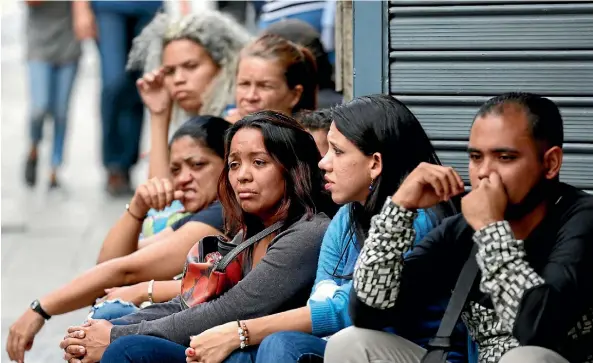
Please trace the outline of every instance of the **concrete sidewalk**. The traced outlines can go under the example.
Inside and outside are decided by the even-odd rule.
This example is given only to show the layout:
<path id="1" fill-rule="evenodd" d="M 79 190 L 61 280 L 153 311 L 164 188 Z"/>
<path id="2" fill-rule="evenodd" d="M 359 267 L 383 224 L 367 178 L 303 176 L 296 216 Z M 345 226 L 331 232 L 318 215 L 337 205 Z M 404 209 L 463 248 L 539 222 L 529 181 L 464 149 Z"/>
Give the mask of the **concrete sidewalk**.
<path id="1" fill-rule="evenodd" d="M 111 225 L 124 209 L 126 201 L 109 199 L 103 192 L 104 176 L 100 161 L 99 83 L 98 65 L 94 45 L 87 43 L 73 95 L 62 180 L 66 191 L 48 193 L 47 180 L 52 130 L 51 124 L 47 124 L 40 162 L 38 187 L 34 190 L 24 188 L 22 166 L 28 146 L 27 128 L 28 88 L 24 58 L 24 4 L 6 0 L 2 4 L 1 37 L 1 148 L 2 152 L 1 199 L 2 238 L 1 243 L 2 302 L 1 319 L 2 343 L 0 361 L 8 362 L 5 346 L 8 328 L 33 300 L 68 281 L 94 264 L 102 240 Z M 59 350 L 58 345 L 68 326 L 83 322 L 87 309 L 52 318 L 37 337 L 33 349 L 26 356 L 26 363 L 49 363 L 62 361 L 63 352 Z M 136 180 L 145 173 L 146 167 L 142 166 L 135 171 Z"/>

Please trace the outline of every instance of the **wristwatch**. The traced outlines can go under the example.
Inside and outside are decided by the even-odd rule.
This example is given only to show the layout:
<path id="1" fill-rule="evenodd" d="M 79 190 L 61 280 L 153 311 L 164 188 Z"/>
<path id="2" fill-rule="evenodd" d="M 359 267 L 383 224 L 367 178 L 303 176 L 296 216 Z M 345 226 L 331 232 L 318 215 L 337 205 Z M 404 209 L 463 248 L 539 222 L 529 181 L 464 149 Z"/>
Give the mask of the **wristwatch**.
<path id="1" fill-rule="evenodd" d="M 48 320 L 52 317 L 44 311 L 40 304 L 39 300 L 36 300 L 31 303 L 30 308 L 37 313 L 42 316 L 45 320 Z"/>

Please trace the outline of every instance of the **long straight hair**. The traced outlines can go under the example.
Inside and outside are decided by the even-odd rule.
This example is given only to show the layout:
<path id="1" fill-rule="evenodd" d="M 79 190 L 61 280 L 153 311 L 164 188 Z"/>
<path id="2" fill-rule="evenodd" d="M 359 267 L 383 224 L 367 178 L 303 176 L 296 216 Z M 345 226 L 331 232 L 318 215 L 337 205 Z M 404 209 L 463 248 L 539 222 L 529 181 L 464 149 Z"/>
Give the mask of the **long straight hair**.
<path id="1" fill-rule="evenodd" d="M 380 152 L 382 159 L 382 172 L 374 181 L 372 189 L 363 205 L 355 202 L 350 204 L 350 223 L 349 230 L 351 240 L 355 235 L 361 248 L 368 233 L 372 217 L 380 212 L 385 200 L 395 193 L 405 178 L 422 162 L 441 165 L 440 161 L 429 139 L 417 118 L 402 102 L 388 95 L 373 95 L 360 97 L 332 109 L 332 119 L 337 129 L 364 154 L 369 156 Z M 449 202 L 441 203 L 428 210 L 427 214 L 435 226 L 444 218 L 457 213 L 459 200 L 456 198 Z"/>
<path id="2" fill-rule="evenodd" d="M 332 216 L 332 205 L 330 197 L 323 189 L 323 177 L 318 165 L 321 157 L 313 138 L 297 121 L 290 117 L 273 111 L 261 111 L 249 115 L 234 124 L 229 130 L 225 139 L 225 157 L 227 162 L 232 139 L 239 130 L 248 128 L 260 130 L 263 137 L 266 150 L 281 169 L 285 182 L 284 196 L 277 209 L 276 216 L 279 220 L 284 220 L 286 225 L 303 217 L 311 218 L 316 212 L 323 212 Z M 229 178 L 229 165 L 226 161 L 219 185 L 219 197 L 225 213 L 225 223 L 227 232 L 232 235 L 242 231 L 245 238 L 260 231 L 263 227 L 262 222 L 242 210 L 237 200 Z M 277 186 L 268 186 L 272 188 Z"/>

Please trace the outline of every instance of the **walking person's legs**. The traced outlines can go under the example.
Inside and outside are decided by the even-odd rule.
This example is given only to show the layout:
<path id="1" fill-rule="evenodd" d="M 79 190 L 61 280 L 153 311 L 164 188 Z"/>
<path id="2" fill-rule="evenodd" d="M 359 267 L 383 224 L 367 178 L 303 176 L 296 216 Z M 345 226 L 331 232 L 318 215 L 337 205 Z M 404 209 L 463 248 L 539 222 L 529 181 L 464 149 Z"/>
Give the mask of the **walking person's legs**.
<path id="1" fill-rule="evenodd" d="M 43 128 L 45 118 L 49 112 L 52 66 L 47 62 L 33 60 L 28 62 L 29 92 L 30 105 L 29 126 L 30 149 L 29 149 L 25 165 L 25 181 L 28 186 L 34 186 L 37 179 L 38 146 L 43 136 Z"/>
<path id="2" fill-rule="evenodd" d="M 119 118 L 118 131 L 121 136 L 122 148 L 119 167 L 127 175 L 132 167 L 138 162 L 140 147 L 144 114 L 144 107 L 141 99 L 136 87 L 136 80 L 142 75 L 141 72 L 133 71 L 135 72 L 127 72 L 125 76 L 123 87 L 126 97 L 122 101 Z M 153 14 L 128 15 L 126 22 L 127 31 L 126 48 L 126 54 L 131 49 L 132 41 L 153 18 Z"/>
<path id="3" fill-rule="evenodd" d="M 51 103 L 50 108 L 54 123 L 54 140 L 51 161 L 50 188 L 58 187 L 57 172 L 63 161 L 64 147 L 66 135 L 70 101 L 71 97 L 71 93 L 76 76 L 78 67 L 78 60 L 64 65 L 54 66 L 53 75 L 52 74 Z"/>
<path id="4" fill-rule="evenodd" d="M 125 108 L 127 95 L 125 94 L 126 86 L 128 81 L 125 67 L 127 59 L 128 40 L 126 15 L 100 9 L 95 14 L 99 34 L 97 42 L 101 63 L 101 78 L 102 82 L 101 99 L 102 143 L 102 155 L 103 163 L 108 173 L 107 190 L 110 194 L 115 195 L 123 194 L 131 191 L 125 168 L 122 164 L 122 155 L 124 148 L 124 139 L 120 133 L 120 122 L 126 122 L 122 120 L 122 112 Z"/>

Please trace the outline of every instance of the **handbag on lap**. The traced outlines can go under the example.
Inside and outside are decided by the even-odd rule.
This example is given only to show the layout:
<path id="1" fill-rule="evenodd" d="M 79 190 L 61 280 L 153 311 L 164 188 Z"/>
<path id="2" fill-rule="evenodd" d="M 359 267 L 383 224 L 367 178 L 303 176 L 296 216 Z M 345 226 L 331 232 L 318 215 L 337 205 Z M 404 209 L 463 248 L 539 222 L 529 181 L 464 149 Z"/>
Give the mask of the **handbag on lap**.
<path id="1" fill-rule="evenodd" d="M 256 243 L 282 228 L 283 222 L 277 222 L 238 245 L 231 244 L 222 236 L 209 236 L 204 238 L 190 249 L 184 268 L 181 280 L 181 301 L 186 309 L 214 299 L 227 291 L 241 280 L 243 276 L 242 260 L 244 251 Z"/>

